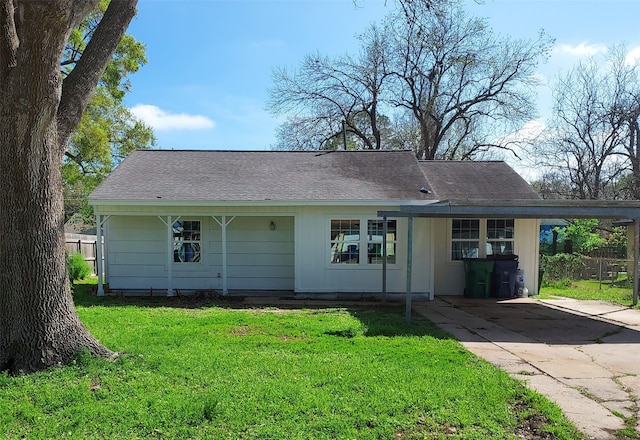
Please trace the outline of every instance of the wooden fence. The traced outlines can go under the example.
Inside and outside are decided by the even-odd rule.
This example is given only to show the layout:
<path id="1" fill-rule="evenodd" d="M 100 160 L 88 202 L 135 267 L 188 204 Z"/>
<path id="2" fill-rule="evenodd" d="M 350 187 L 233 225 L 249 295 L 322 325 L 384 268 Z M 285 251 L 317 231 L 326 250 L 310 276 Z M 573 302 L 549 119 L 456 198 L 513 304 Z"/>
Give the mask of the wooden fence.
<path id="1" fill-rule="evenodd" d="M 92 268 L 92 276 L 97 274 L 97 235 L 90 235 L 65 233 L 65 245 L 66 249 L 69 254 L 81 253 L 86 261 Z"/>

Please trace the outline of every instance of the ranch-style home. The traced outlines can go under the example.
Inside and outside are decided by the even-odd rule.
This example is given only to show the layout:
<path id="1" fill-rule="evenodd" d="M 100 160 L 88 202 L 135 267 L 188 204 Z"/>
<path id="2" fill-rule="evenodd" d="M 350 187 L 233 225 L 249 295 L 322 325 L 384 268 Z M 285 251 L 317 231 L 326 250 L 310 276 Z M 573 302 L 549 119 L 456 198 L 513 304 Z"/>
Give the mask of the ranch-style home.
<path id="1" fill-rule="evenodd" d="M 529 291 L 537 289 L 539 218 L 521 209 L 543 202 L 537 193 L 512 169 L 502 161 L 418 161 L 410 150 L 301 152 L 265 151 L 192 151 L 142 150 L 131 153 L 88 198 L 95 210 L 99 238 L 104 237 L 104 265 L 98 268 L 111 290 L 125 292 L 146 291 L 176 293 L 210 290 L 225 293 L 254 291 L 305 294 L 339 293 L 346 294 L 405 293 L 409 287 L 415 295 L 462 295 L 466 286 L 463 259 L 491 257 L 501 254 L 516 254 Z M 97 294 L 105 292 L 101 283 Z"/>

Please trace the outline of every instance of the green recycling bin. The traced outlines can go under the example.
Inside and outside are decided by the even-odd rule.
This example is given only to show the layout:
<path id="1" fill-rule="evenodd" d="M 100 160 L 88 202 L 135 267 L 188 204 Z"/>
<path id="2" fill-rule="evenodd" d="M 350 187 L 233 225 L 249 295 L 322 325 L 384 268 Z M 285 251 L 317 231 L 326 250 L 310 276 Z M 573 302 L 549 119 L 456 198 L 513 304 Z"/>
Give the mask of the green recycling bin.
<path id="1" fill-rule="evenodd" d="M 464 293 L 465 297 L 474 298 L 489 298 L 491 290 L 491 278 L 494 267 L 495 261 L 488 259 L 464 259 L 465 281 L 465 288 Z"/>

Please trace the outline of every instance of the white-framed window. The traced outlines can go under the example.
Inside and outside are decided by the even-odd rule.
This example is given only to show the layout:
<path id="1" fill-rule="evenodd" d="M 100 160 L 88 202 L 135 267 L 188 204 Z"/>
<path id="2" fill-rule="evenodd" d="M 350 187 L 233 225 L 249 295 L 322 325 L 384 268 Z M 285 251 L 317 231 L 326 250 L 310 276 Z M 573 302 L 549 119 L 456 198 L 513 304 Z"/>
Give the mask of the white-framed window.
<path id="1" fill-rule="evenodd" d="M 507 255 L 514 254 L 514 240 L 515 234 L 514 219 L 451 219 L 451 260 L 461 260 L 467 258 L 478 258 L 489 257 L 495 255 Z"/>
<path id="2" fill-rule="evenodd" d="M 382 219 L 348 218 L 337 219 L 330 219 L 330 264 L 349 264 L 368 265 L 383 264 L 383 229 L 384 223 Z M 397 233 L 397 221 L 393 219 L 387 219 L 387 238 L 386 251 L 388 264 L 396 264 Z"/>
<path id="3" fill-rule="evenodd" d="M 377 220 L 367 220 L 367 264 L 382 264 L 384 259 L 383 250 L 384 224 L 384 220 L 381 219 Z M 386 252 L 387 264 L 396 264 L 397 227 L 397 221 L 387 219 L 386 242 Z"/>
<path id="4" fill-rule="evenodd" d="M 173 223 L 173 237 L 174 263 L 198 263 L 201 259 L 201 221 L 179 220 Z"/>
<path id="5" fill-rule="evenodd" d="M 331 264 L 359 264 L 360 236 L 360 229 L 361 221 L 358 219 L 331 219 L 330 241 L 331 249 Z"/>
<path id="6" fill-rule="evenodd" d="M 465 258 L 478 258 L 480 246 L 480 219 L 452 219 L 451 234 L 451 260 L 461 260 Z"/>
<path id="7" fill-rule="evenodd" d="M 514 254 L 514 219 L 488 219 L 486 222 L 486 238 L 487 236 L 486 250 L 487 256 L 494 255 L 503 255 Z"/>

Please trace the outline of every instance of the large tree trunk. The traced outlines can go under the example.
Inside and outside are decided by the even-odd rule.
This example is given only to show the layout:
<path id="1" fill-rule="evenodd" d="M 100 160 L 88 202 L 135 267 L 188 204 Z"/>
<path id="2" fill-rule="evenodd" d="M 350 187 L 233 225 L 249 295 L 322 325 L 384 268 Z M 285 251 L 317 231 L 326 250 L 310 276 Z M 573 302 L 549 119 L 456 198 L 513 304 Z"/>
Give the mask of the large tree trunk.
<path id="1" fill-rule="evenodd" d="M 68 137 L 75 128 L 84 107 L 98 80 L 93 81 L 93 86 L 84 85 L 81 94 L 72 82 L 68 90 L 75 90 L 74 99 L 63 105 L 60 63 L 63 48 L 71 29 L 79 24 L 98 0 L 52 0 L 42 1 L 0 0 L 0 161 L 0 371 L 30 372 L 65 363 L 79 350 L 87 349 L 94 355 L 108 356 L 112 354 L 87 331 L 78 318 L 70 293 L 64 254 L 63 208 L 61 163 Z M 123 17 L 124 27 L 112 37 L 117 39 L 104 60 L 95 63 L 87 72 L 99 78 L 131 18 Z M 135 6 L 135 0 L 113 2 Z"/>

